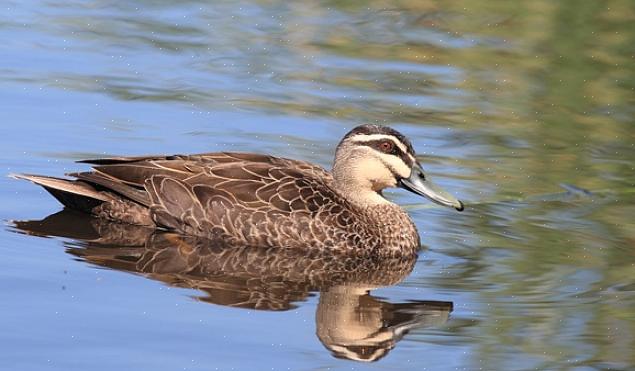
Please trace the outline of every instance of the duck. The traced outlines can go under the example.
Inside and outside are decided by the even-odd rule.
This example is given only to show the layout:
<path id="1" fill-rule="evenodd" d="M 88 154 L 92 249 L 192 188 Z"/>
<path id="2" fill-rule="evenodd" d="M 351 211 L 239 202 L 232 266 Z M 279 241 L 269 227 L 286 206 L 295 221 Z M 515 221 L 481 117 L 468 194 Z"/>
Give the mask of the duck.
<path id="1" fill-rule="evenodd" d="M 66 174 L 69 178 L 27 174 L 12 174 L 14 178 L 27 180 L 43 187 L 67 208 L 79 211 L 111 221 L 165 230 L 231 245 L 273 247 L 326 251 L 357 255 L 396 256 L 416 254 L 420 246 L 419 234 L 413 221 L 404 209 L 385 198 L 382 192 L 388 188 L 400 187 L 441 205 L 463 211 L 463 203 L 433 183 L 417 159 L 412 143 L 403 134 L 388 126 L 365 124 L 351 129 L 337 145 L 332 170 L 304 161 L 254 153 L 218 152 L 185 155 L 118 157 L 110 157 L 78 161 L 92 166 L 92 170 Z"/>

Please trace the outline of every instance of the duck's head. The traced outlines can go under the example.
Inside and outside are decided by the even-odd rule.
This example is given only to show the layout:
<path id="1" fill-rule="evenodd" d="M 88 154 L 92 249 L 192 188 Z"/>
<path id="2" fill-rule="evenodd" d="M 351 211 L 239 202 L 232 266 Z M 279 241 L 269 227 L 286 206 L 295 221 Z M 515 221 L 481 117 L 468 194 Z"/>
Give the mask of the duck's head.
<path id="1" fill-rule="evenodd" d="M 416 158 L 412 144 L 405 136 L 390 127 L 366 124 L 355 128 L 345 135 L 337 147 L 333 170 L 336 187 L 354 202 L 369 204 L 384 202 L 381 193 L 382 189 L 393 187 L 400 187 L 427 198 L 436 203 L 453 208 L 461 212 L 464 208 L 462 202 L 435 185 L 425 173 Z"/>

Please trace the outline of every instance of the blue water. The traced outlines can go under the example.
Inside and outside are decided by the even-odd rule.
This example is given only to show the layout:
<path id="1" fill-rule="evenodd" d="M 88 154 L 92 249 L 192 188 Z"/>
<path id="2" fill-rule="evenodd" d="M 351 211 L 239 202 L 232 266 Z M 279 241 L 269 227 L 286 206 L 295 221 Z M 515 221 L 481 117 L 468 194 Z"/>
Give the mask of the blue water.
<path id="1" fill-rule="evenodd" d="M 633 10 L 630 1 L 498 3 L 471 0 L 458 3 L 407 1 L 359 3 L 355 2 L 157 1 L 6 1 L 0 14 L 0 220 L 0 370 L 59 370 L 368 369 L 523 369 L 632 369 L 635 365 L 635 282 L 634 227 L 635 147 L 633 92 L 635 85 Z M 203 302 L 200 290 L 175 287 L 152 277 L 86 261 L 69 252 L 84 245 L 74 238 L 29 236 L 18 232 L 12 221 L 41 219 L 62 209 L 43 189 L 3 176 L 15 172 L 57 175 L 87 167 L 73 161 L 97 156 L 242 151 L 265 153 L 311 161 L 330 168 L 335 145 L 348 130 L 363 121 L 391 125 L 411 138 L 423 164 L 438 183 L 467 202 L 465 213 L 435 206 L 403 191 L 387 192 L 388 198 L 406 207 L 418 226 L 424 247 L 413 269 L 400 283 L 370 291 L 372 296 L 388 304 L 420 300 L 453 302 L 450 316 L 412 329 L 383 357 L 370 364 L 334 357 L 317 336 L 316 314 L 321 293 L 314 290 L 285 311 L 245 309 Z M 559 185 L 569 184 L 589 192 L 574 192 Z"/>

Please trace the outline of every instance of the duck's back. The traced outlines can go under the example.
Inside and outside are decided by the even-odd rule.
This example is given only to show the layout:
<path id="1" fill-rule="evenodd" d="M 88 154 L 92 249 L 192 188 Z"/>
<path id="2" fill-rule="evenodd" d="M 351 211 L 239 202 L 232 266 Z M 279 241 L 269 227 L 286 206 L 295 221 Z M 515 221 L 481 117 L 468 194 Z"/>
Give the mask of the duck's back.
<path id="1" fill-rule="evenodd" d="M 245 245 L 314 248 L 357 249 L 362 245 L 378 244 L 379 238 L 374 238 L 370 227 L 358 210 L 334 189 L 332 175 L 321 167 L 306 162 L 255 154 L 235 153 L 209 153 L 189 156 L 137 157 L 108 158 L 83 161 L 94 165 L 94 171 L 70 174 L 78 179 L 68 184 L 67 191 L 54 186 L 45 187 L 66 205 L 84 210 L 104 218 L 136 224 L 149 225 L 185 233 Z M 71 186 L 84 188 L 80 195 L 70 189 Z"/>

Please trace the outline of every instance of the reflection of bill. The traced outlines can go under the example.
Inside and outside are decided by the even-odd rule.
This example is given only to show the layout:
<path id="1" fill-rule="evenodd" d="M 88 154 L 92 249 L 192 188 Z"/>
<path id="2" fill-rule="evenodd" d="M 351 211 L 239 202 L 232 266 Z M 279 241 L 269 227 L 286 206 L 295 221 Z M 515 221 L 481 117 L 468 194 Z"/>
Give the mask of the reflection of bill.
<path id="1" fill-rule="evenodd" d="M 15 231 L 36 235 L 57 236 L 75 239 L 67 251 L 91 263 L 118 270 L 138 273 L 174 286 L 196 289 L 206 293 L 197 300 L 220 305 L 265 310 L 288 310 L 315 292 L 321 292 L 316 315 L 317 337 L 337 357 L 361 361 L 373 361 L 385 356 L 410 329 L 444 323 L 452 309 L 452 302 L 417 301 L 402 303 L 393 303 L 371 296 L 368 291 L 378 287 L 394 285 L 407 276 L 413 267 L 417 257 L 382 258 L 372 259 L 277 248 L 212 246 L 205 240 L 124 224 L 112 223 L 99 219 L 90 219 L 70 211 L 63 211 L 39 221 L 14 222 Z"/>
<path id="2" fill-rule="evenodd" d="M 429 301 L 418 301 L 402 303 L 393 303 L 371 296 L 366 289 L 347 286 L 338 286 L 321 292 L 316 317 L 317 335 L 321 342 L 337 357 L 360 361 L 375 361 L 385 356 L 410 329 L 423 327 L 440 325 L 446 322 L 453 306 L 451 302 Z"/>

